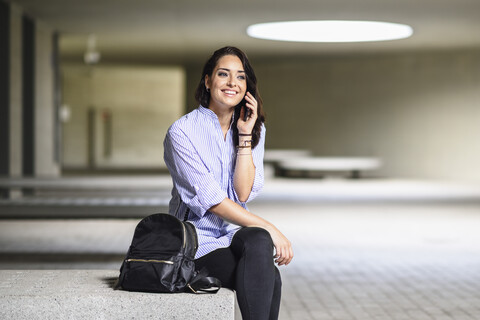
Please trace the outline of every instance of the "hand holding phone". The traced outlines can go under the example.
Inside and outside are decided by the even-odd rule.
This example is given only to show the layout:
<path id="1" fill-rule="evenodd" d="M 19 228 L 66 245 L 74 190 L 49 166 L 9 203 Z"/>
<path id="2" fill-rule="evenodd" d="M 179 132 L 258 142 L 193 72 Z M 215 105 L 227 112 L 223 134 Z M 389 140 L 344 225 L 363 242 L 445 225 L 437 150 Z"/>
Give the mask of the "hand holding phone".
<path id="1" fill-rule="evenodd" d="M 249 118 L 251 114 L 252 110 L 246 106 L 248 102 L 247 102 L 246 98 L 248 94 L 249 101 L 253 99 L 256 103 L 255 99 L 255 95 L 249 92 L 248 91 L 242 101 L 242 105 L 241 103 L 244 112 L 243 117 L 243 121 L 247 121 Z M 252 104 L 251 102 L 250 104 Z"/>
<path id="2" fill-rule="evenodd" d="M 251 110 L 250 109 L 246 107 L 246 102 L 244 98 L 244 103 L 242 107 L 244 110 L 244 114 L 243 121 L 247 121 L 250 115 Z"/>

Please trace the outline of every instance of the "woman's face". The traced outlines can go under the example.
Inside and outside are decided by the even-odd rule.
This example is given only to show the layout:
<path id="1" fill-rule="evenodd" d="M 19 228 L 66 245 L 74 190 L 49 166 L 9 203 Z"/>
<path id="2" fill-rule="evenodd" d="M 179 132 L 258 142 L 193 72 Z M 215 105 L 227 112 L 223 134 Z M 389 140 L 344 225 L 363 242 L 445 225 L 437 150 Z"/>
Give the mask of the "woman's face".
<path id="1" fill-rule="evenodd" d="M 247 86 L 246 75 L 241 61 L 237 56 L 231 55 L 225 55 L 219 59 L 217 64 L 212 73 L 210 78 L 207 74 L 205 77 L 205 83 L 210 92 L 210 99 L 209 108 L 214 111 L 217 110 L 219 111 L 224 108 L 230 109 L 239 104 L 245 95 Z"/>

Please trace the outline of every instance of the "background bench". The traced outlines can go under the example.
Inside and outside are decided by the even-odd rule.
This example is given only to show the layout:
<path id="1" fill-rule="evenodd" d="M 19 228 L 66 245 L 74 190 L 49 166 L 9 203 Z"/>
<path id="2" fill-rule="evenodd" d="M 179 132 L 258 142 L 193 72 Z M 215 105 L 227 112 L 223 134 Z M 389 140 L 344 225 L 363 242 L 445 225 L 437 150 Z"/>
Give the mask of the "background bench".
<path id="1" fill-rule="evenodd" d="M 72 194 L 94 194 L 100 192 L 124 193 L 147 192 L 154 193 L 170 191 L 172 187 L 172 181 L 169 175 L 155 175 L 150 176 L 116 176 L 112 177 L 104 176 L 59 177 L 57 178 L 50 178 L 8 177 L 0 177 L 0 192 L 15 190 L 25 191 L 29 194 L 46 194 L 50 193 L 71 195 Z"/>
<path id="2" fill-rule="evenodd" d="M 265 172 L 265 176 L 278 176 L 279 174 L 278 164 L 283 161 L 290 159 L 310 157 L 312 155 L 311 151 L 302 149 L 266 149 L 264 155 Z"/>
<path id="3" fill-rule="evenodd" d="M 168 212 L 168 204 L 171 197 L 172 182 L 169 175 L 161 176 L 135 176 L 93 177 L 85 176 L 79 177 L 45 178 L 0 178 L 0 189 L 4 195 L 0 200 L 0 219 L 13 218 L 140 218 L 156 212 Z"/>
<path id="4" fill-rule="evenodd" d="M 0 199 L 0 219 L 44 219 L 48 218 L 65 219 L 80 219 L 95 218 L 99 219 L 110 218 L 142 218 L 154 213 L 167 213 L 170 196 L 165 196 L 156 198 L 112 197 L 40 197 L 9 199 Z"/>
<path id="5" fill-rule="evenodd" d="M 278 176 L 289 176 L 312 177 L 325 176 L 323 175 L 330 174 L 347 173 L 350 178 L 360 178 L 362 171 L 373 170 L 380 168 L 382 164 L 381 159 L 373 158 L 347 157 L 305 157 L 303 158 L 294 158 L 285 160 L 278 162 L 276 171 Z"/>

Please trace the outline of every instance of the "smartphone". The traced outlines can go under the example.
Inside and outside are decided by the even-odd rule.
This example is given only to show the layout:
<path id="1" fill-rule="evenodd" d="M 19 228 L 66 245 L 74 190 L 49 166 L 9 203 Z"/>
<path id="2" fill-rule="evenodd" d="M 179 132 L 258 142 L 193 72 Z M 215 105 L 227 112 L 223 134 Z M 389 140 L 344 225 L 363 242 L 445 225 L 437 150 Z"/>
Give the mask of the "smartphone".
<path id="1" fill-rule="evenodd" d="M 246 121 L 250 115 L 251 110 L 245 106 L 247 102 L 246 101 L 244 97 L 241 103 L 242 108 L 244 108 L 244 115 L 243 120 Z M 257 93 L 253 90 L 248 91 L 250 92 L 255 99 L 257 99 L 256 94 Z"/>
<path id="2" fill-rule="evenodd" d="M 242 107 L 244 110 L 244 115 L 243 120 L 246 121 L 247 121 L 248 118 L 250 114 L 251 110 L 246 107 L 246 101 L 247 100 L 243 99 L 242 104 L 243 102 Z"/>

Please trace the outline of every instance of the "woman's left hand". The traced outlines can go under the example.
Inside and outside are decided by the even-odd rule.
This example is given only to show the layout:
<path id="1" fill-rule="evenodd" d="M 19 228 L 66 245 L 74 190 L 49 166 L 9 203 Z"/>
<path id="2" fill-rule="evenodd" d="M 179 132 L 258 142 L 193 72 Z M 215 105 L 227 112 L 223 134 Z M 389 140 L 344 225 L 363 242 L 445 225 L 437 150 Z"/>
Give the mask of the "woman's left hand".
<path id="1" fill-rule="evenodd" d="M 240 117 L 237 123 L 237 128 L 239 133 L 244 134 L 251 134 L 258 116 L 257 111 L 258 104 L 257 101 L 250 92 L 247 92 L 245 96 L 246 105 L 244 106 L 249 110 L 249 114 L 245 122 L 244 117 L 245 111 L 246 109 L 242 106 L 241 108 Z"/>

